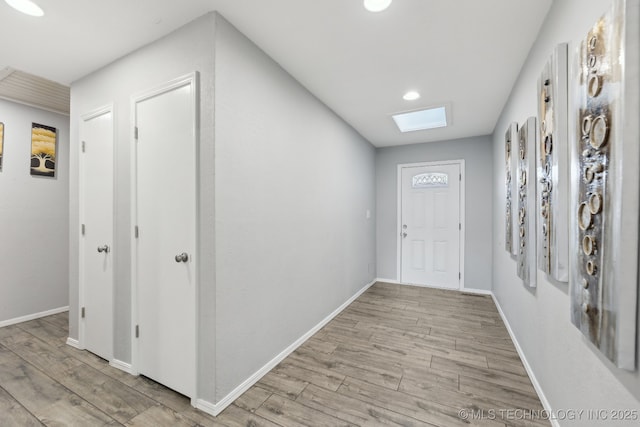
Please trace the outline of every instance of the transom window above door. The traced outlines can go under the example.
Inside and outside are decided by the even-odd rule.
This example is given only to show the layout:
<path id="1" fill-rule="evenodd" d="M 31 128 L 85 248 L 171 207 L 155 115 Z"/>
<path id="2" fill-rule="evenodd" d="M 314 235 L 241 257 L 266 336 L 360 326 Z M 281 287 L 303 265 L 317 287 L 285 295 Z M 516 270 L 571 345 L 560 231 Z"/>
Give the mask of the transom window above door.
<path id="1" fill-rule="evenodd" d="M 413 176 L 412 181 L 412 188 L 418 188 L 441 187 L 448 187 L 448 174 L 442 173 L 425 173 Z"/>

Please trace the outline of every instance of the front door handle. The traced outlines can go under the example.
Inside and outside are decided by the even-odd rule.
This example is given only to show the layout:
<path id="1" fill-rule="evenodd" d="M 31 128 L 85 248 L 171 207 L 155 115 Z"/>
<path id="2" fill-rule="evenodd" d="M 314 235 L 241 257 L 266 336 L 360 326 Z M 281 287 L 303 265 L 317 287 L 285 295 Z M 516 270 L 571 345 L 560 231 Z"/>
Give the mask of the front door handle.
<path id="1" fill-rule="evenodd" d="M 182 262 L 186 263 L 189 259 L 189 258 L 188 254 L 183 252 L 182 254 L 179 254 L 175 256 L 175 261 L 178 263 Z"/>
<path id="2" fill-rule="evenodd" d="M 99 253 L 109 253 L 110 249 L 108 245 L 104 245 L 99 247 L 98 246 L 97 251 Z"/>

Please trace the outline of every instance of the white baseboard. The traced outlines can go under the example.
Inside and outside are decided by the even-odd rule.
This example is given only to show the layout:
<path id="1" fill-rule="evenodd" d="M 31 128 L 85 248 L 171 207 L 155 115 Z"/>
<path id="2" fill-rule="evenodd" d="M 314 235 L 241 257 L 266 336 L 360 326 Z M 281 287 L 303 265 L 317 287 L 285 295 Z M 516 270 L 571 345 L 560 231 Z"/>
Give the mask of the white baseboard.
<path id="1" fill-rule="evenodd" d="M 61 307 L 41 312 L 23 316 L 7 320 L 0 321 L 0 327 L 4 327 L 36 319 L 47 316 L 61 313 L 69 310 L 69 306 L 64 306 L 66 307 Z"/>
<path id="2" fill-rule="evenodd" d="M 465 288 L 458 290 L 463 293 L 475 294 L 480 295 L 493 296 L 493 295 L 492 291 L 481 289 Z"/>
<path id="3" fill-rule="evenodd" d="M 74 348 L 79 349 L 80 349 L 79 342 L 79 341 L 70 337 L 68 337 L 66 341 L 66 344 Z"/>
<path id="4" fill-rule="evenodd" d="M 403 283 L 394 279 L 388 279 L 380 278 L 376 278 L 375 281 L 377 282 L 381 282 L 394 284 L 403 285 L 408 285 L 405 283 Z"/>
<path id="5" fill-rule="evenodd" d="M 206 413 L 216 416 L 270 371 L 279 363 L 339 314 L 377 281 L 376 279 L 366 285 L 350 298 L 316 325 L 252 375 L 222 399 L 215 404 L 202 399 L 196 399 L 196 407 Z"/>
<path id="6" fill-rule="evenodd" d="M 377 278 L 366 285 L 358 292 L 310 330 L 266 364 L 216 404 L 200 399 L 196 400 L 195 407 L 209 414 L 216 416 L 284 359 L 342 311 L 375 283 L 382 282 L 410 286 L 418 286 L 388 279 Z M 526 357 L 494 293 L 488 290 L 464 288 L 457 291 L 468 293 L 491 296 L 504 323 L 519 356 L 544 408 L 549 414 L 553 414 L 551 406 Z M 558 420 L 550 419 L 552 426 L 560 427 Z"/>
<path id="7" fill-rule="evenodd" d="M 109 365 L 115 368 L 123 371 L 129 374 L 134 375 L 132 367 L 132 365 L 121 361 L 116 359 L 114 359 L 109 362 Z"/>
<path id="8" fill-rule="evenodd" d="M 411 286 L 428 288 L 437 289 L 449 290 L 461 292 L 468 293 L 483 295 L 492 295 L 492 292 L 489 290 L 466 288 L 454 289 L 445 287 L 433 286 L 429 285 L 415 284 L 407 283 L 396 280 L 389 279 L 377 278 L 376 281 L 386 283 L 396 284 L 406 286 Z"/>
<path id="9" fill-rule="evenodd" d="M 536 377 L 517 339 L 499 302 L 494 293 L 490 293 L 503 321 L 520 358 L 544 408 L 549 415 L 554 413 L 549 402 L 544 393 L 541 386 Z M 550 423 L 555 427 L 560 427 L 560 424 L 558 420 L 551 417 Z"/>
<path id="10" fill-rule="evenodd" d="M 202 399 L 196 399 L 196 403 L 194 406 L 198 409 L 213 416 L 217 416 L 219 414 L 225 409 L 228 404 L 222 408 L 220 404 L 217 405 Z"/>

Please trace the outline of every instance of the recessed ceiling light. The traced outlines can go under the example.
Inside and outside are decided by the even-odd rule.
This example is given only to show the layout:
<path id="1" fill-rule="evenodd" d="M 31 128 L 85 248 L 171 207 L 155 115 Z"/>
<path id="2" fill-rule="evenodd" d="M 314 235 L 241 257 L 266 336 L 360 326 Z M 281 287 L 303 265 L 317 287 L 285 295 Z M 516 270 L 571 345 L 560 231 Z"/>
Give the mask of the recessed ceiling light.
<path id="1" fill-rule="evenodd" d="M 406 132 L 438 128 L 447 126 L 447 121 L 446 108 L 443 106 L 423 110 L 393 115 L 393 119 L 401 132 Z"/>
<path id="2" fill-rule="evenodd" d="M 19 11 L 23 13 L 31 16 L 40 17 L 44 15 L 44 11 L 37 5 L 33 2 L 29 0 L 4 0 L 8 5 Z"/>
<path id="3" fill-rule="evenodd" d="M 404 100 L 411 101 L 416 100 L 420 98 L 420 94 L 416 91 L 410 91 L 406 93 L 405 93 L 403 97 Z"/>
<path id="4" fill-rule="evenodd" d="M 392 1 L 393 0 L 364 0 L 364 6 L 368 11 L 375 12 L 379 12 L 384 10 L 388 8 Z"/>

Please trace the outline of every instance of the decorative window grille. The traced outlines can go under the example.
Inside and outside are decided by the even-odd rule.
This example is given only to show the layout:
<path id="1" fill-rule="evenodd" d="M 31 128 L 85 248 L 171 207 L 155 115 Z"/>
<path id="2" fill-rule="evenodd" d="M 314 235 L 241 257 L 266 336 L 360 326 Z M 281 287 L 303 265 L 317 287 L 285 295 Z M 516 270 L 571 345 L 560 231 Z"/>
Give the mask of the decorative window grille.
<path id="1" fill-rule="evenodd" d="M 448 187 L 448 175 L 444 173 L 426 173 L 424 174 L 415 175 L 412 180 L 412 188 L 423 188 L 444 187 Z"/>

